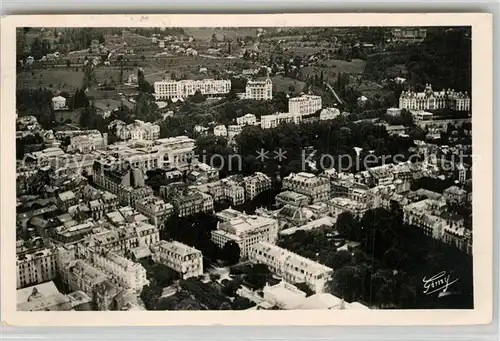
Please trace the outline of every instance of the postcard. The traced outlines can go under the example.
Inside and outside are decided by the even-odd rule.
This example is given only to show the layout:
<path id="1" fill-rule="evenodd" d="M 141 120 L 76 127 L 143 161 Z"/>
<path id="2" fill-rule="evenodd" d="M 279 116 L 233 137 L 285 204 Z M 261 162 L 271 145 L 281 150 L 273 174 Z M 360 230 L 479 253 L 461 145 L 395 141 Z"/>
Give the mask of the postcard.
<path id="1" fill-rule="evenodd" d="M 403 14 L 329 14 L 165 15 L 63 15 L 9 16 L 2 19 L 1 212 L 1 304 L 3 325 L 66 326 L 131 325 L 468 325 L 491 323 L 493 295 L 492 148 L 492 15 L 479 13 Z"/>

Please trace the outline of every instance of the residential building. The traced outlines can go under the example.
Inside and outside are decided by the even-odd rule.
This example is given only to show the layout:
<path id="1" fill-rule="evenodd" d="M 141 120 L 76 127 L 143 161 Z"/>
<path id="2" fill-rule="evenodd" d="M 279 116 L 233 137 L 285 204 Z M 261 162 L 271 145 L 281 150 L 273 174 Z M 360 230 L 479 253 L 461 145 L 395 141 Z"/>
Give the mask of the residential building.
<path id="1" fill-rule="evenodd" d="M 202 80 L 182 80 L 178 81 L 172 80 L 168 80 L 158 81 L 154 83 L 155 97 L 157 100 L 174 99 L 183 99 L 193 95 L 199 90 L 202 95 L 211 96 L 217 96 L 224 95 L 230 92 L 231 88 L 231 80 L 224 80 L 204 79 Z"/>
<path id="2" fill-rule="evenodd" d="M 283 178 L 283 189 L 299 193 L 308 196 L 313 203 L 315 202 L 324 201 L 328 199 L 330 194 L 330 181 L 328 177 L 321 175 L 316 177 L 314 174 L 303 172 L 298 173 L 290 173 L 287 177 Z"/>
<path id="3" fill-rule="evenodd" d="M 173 213 L 174 208 L 172 204 L 164 202 L 163 200 L 154 196 L 150 196 L 145 198 L 138 200 L 135 205 L 137 211 L 143 214 L 148 217 L 151 224 L 156 226 L 163 229 L 166 219 Z"/>
<path id="4" fill-rule="evenodd" d="M 328 204 L 330 208 L 330 214 L 334 219 L 338 218 L 340 214 L 348 212 L 352 214 L 353 216 L 358 217 L 362 217 L 368 210 L 368 205 L 357 201 L 352 199 L 340 197 L 336 197 L 329 200 Z"/>
<path id="5" fill-rule="evenodd" d="M 322 292 L 326 289 L 326 284 L 333 273 L 333 269 L 319 263 L 267 242 L 258 242 L 251 247 L 248 254 L 249 260 L 253 263 L 259 263 L 267 265 L 271 271 L 280 276 L 286 281 L 290 283 L 306 283 L 315 293 Z"/>
<path id="6" fill-rule="evenodd" d="M 237 116 L 236 121 L 237 125 L 243 126 L 248 125 L 255 125 L 257 124 L 257 120 L 255 115 L 253 114 L 245 114 L 244 116 L 238 117 Z"/>
<path id="7" fill-rule="evenodd" d="M 285 205 L 290 205 L 298 207 L 307 206 L 310 200 L 311 199 L 307 196 L 303 194 L 297 193 L 290 191 L 285 191 L 278 194 L 275 199 L 277 204 L 282 206 Z"/>
<path id="8" fill-rule="evenodd" d="M 452 186 L 444 190 L 443 194 L 447 202 L 451 204 L 458 204 L 465 203 L 467 199 L 467 191 L 456 186 Z"/>
<path id="9" fill-rule="evenodd" d="M 55 111 L 59 110 L 63 110 L 68 109 L 67 105 L 66 104 L 66 98 L 61 96 L 54 96 L 51 101 L 53 110 Z"/>
<path id="10" fill-rule="evenodd" d="M 295 286 L 285 281 L 281 281 L 281 282 L 275 285 L 271 286 L 267 283 L 263 289 L 263 297 L 266 302 L 275 307 L 281 310 L 290 310 L 297 309 L 300 305 L 302 301 L 306 298 L 306 293 L 302 291 Z"/>
<path id="11" fill-rule="evenodd" d="M 118 198 L 116 195 L 110 192 L 105 191 L 95 199 L 89 202 L 89 207 L 92 218 L 97 220 L 103 217 L 103 215 L 107 213 L 116 209 L 119 203 Z"/>
<path id="12" fill-rule="evenodd" d="M 206 213 L 213 212 L 214 206 L 214 202 L 213 197 L 205 193 L 198 191 L 189 191 L 173 198 L 172 203 L 179 217 L 182 217 L 204 212 Z"/>
<path id="13" fill-rule="evenodd" d="M 271 178 L 263 173 L 259 172 L 256 172 L 252 175 L 244 178 L 245 194 L 247 200 L 251 200 L 261 193 L 267 190 L 271 189 L 272 183 Z"/>
<path id="14" fill-rule="evenodd" d="M 227 128 L 223 125 L 219 125 L 214 127 L 214 131 L 213 132 L 215 136 L 218 136 L 227 137 Z"/>
<path id="15" fill-rule="evenodd" d="M 269 77 L 264 80 L 251 80 L 247 82 L 245 92 L 245 98 L 255 100 L 272 100 L 272 82 Z"/>
<path id="16" fill-rule="evenodd" d="M 68 295 L 63 295 L 56 287 L 53 281 L 17 290 L 16 295 L 17 311 L 70 311 L 73 307 L 72 301 Z"/>
<path id="17" fill-rule="evenodd" d="M 222 249 L 228 241 L 235 241 L 239 246 L 241 251 L 239 255 L 243 258 L 247 257 L 250 247 L 261 241 L 273 243 L 277 242 L 278 232 L 278 221 L 271 218 L 246 214 L 232 209 L 227 209 L 215 214 L 222 221 L 217 224 L 217 229 L 211 232 L 211 238 L 214 243 Z"/>
<path id="18" fill-rule="evenodd" d="M 261 116 L 261 129 L 270 129 L 275 128 L 281 124 L 290 123 L 299 124 L 302 120 L 302 116 L 298 114 L 290 113 L 276 113 L 274 114 Z"/>
<path id="19" fill-rule="evenodd" d="M 459 111 L 466 111 L 470 110 L 470 98 L 467 92 L 463 93 L 448 89 L 437 92 L 433 91 L 432 86 L 428 84 L 423 92 L 403 91 L 400 96 L 399 101 L 399 109 L 420 110 L 431 110 L 449 107 L 451 109 Z"/>
<path id="20" fill-rule="evenodd" d="M 228 125 L 227 130 L 227 137 L 229 141 L 233 141 L 235 137 L 241 133 L 243 129 L 243 126 L 239 125 Z"/>
<path id="21" fill-rule="evenodd" d="M 57 202 L 58 206 L 64 210 L 66 210 L 71 206 L 75 205 L 78 201 L 73 191 L 67 191 L 62 193 L 58 194 L 57 198 Z"/>
<path id="22" fill-rule="evenodd" d="M 93 295 L 97 286 L 102 283 L 108 280 L 109 276 L 103 271 L 92 265 L 88 262 L 82 259 L 78 259 L 62 264 L 60 271 L 62 281 L 68 285 L 71 290 L 76 291 L 82 291 L 89 295 Z"/>
<path id="23" fill-rule="evenodd" d="M 117 282 L 117 284 L 126 289 L 131 289 L 137 292 L 140 292 L 144 286 L 150 284 L 146 277 L 146 270 L 140 263 L 136 263 L 111 251 L 102 251 L 92 253 L 92 261 L 94 265 L 110 275 L 113 280 Z"/>
<path id="24" fill-rule="evenodd" d="M 427 30 L 426 28 L 418 27 L 414 26 L 416 27 L 404 27 L 394 28 L 392 29 L 392 33 L 393 39 L 397 40 L 414 41 L 421 41 L 426 38 Z"/>
<path id="25" fill-rule="evenodd" d="M 413 225 L 420 227 L 426 235 L 430 236 L 435 239 L 441 239 L 444 232 L 445 226 L 449 225 L 447 220 L 441 216 L 443 213 L 446 206 L 444 202 L 431 199 L 427 199 L 412 203 L 403 207 L 404 217 L 404 222 Z"/>
<path id="26" fill-rule="evenodd" d="M 37 250 L 32 253 L 25 253 L 17 255 L 16 267 L 17 277 L 17 288 L 22 288 L 27 286 L 39 284 L 48 281 L 53 280 L 55 277 L 57 272 L 56 265 L 56 259 L 55 252 L 51 249 L 46 248 L 46 249 Z"/>
<path id="27" fill-rule="evenodd" d="M 140 199 L 153 195 L 153 191 L 150 187 L 146 187 L 144 183 L 144 175 L 141 169 L 129 169 L 123 164 L 120 165 L 108 163 L 101 161 L 95 161 L 93 168 L 93 180 L 96 185 L 108 191 L 117 195 L 119 202 L 123 205 L 128 205 L 134 207 L 136 202 Z"/>
<path id="28" fill-rule="evenodd" d="M 213 182 L 219 180 L 219 172 L 217 168 L 212 167 L 205 163 L 194 161 L 191 165 L 191 169 L 188 173 L 188 180 L 192 180 L 193 182 L 200 183 L 208 183 Z"/>
<path id="29" fill-rule="evenodd" d="M 54 238 L 58 241 L 64 243 L 70 243 L 78 241 L 84 238 L 92 233 L 92 229 L 96 226 L 90 220 L 81 224 L 76 223 L 73 219 L 71 221 L 64 224 L 55 228 L 54 234 Z"/>
<path id="30" fill-rule="evenodd" d="M 202 252 L 192 247 L 176 241 L 168 241 L 162 240 L 151 247 L 153 253 L 152 257 L 155 262 L 163 264 L 171 268 L 180 274 L 180 278 L 184 279 L 201 276 L 203 273 L 203 259 Z"/>
<path id="31" fill-rule="evenodd" d="M 103 149 L 107 148 L 107 134 L 102 134 L 99 132 L 93 133 L 86 135 L 80 135 L 74 136 L 70 138 L 70 143 L 67 148 L 68 153 L 72 152 L 76 152 L 84 154 L 90 153 L 91 151 Z"/>
<path id="32" fill-rule="evenodd" d="M 302 115 L 308 115 L 313 114 L 322 108 L 322 100 L 321 96 L 309 95 L 302 95 L 302 96 L 288 99 L 288 110 L 290 113 Z"/>
<path id="33" fill-rule="evenodd" d="M 390 164 L 388 165 L 384 165 L 376 167 L 369 168 L 368 171 L 375 183 L 375 185 L 388 185 L 392 184 L 395 179 L 394 177 L 394 173 L 392 171 L 392 165 Z"/>

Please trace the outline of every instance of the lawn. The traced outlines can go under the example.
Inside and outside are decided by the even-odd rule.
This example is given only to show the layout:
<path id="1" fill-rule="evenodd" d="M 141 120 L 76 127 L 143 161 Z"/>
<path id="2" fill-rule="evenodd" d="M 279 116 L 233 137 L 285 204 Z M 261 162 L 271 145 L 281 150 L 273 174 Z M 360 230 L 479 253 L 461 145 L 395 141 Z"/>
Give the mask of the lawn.
<path id="1" fill-rule="evenodd" d="M 359 74 L 364 72 L 365 65 L 365 61 L 357 59 L 355 59 L 350 62 L 343 60 L 334 59 L 330 59 L 313 66 L 305 67 L 301 69 L 302 74 L 306 77 L 310 76 L 314 77 L 314 75 L 320 75 L 321 71 L 323 71 L 325 79 L 331 83 L 335 81 L 339 73 L 354 74 Z"/>
<path id="2" fill-rule="evenodd" d="M 273 83 L 273 91 L 276 92 L 283 92 L 287 93 L 289 92 L 289 88 L 290 86 L 294 86 L 294 92 L 297 93 L 303 92 L 302 91 L 305 85 L 305 83 L 288 77 L 284 77 L 281 75 L 277 76 L 275 76 L 271 78 Z"/>

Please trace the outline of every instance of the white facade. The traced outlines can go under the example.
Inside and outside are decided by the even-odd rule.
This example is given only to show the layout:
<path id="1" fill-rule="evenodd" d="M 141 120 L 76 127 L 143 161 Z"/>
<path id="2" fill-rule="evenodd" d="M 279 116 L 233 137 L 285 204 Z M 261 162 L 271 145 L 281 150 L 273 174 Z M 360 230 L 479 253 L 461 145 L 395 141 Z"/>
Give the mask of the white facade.
<path id="1" fill-rule="evenodd" d="M 127 289 L 131 289 L 140 292 L 144 286 L 150 284 L 146 277 L 146 270 L 140 263 L 136 263 L 126 258 L 112 252 L 93 252 L 93 264 L 107 273 L 121 286 Z"/>
<path id="2" fill-rule="evenodd" d="M 179 273 L 182 279 L 186 279 L 192 277 L 197 277 L 203 275 L 203 259 L 201 251 L 189 246 L 176 241 L 167 241 L 163 240 L 151 247 L 153 252 L 153 259 L 155 262 L 163 264 L 171 268 Z"/>
<path id="3" fill-rule="evenodd" d="M 214 135 L 217 136 L 227 137 L 227 128 L 223 125 L 219 125 L 214 127 Z"/>
<path id="4" fill-rule="evenodd" d="M 290 123 L 298 124 L 302 121 L 302 117 L 300 114 L 288 113 L 278 113 L 270 115 L 265 115 L 261 116 L 261 129 L 270 129 L 275 128 L 281 124 Z"/>
<path id="5" fill-rule="evenodd" d="M 137 119 L 135 122 L 128 125 L 116 125 L 116 135 L 122 140 L 126 140 L 130 139 L 135 140 L 155 140 L 159 138 L 160 134 L 160 126 L 149 122 L 144 122 Z"/>
<path id="6" fill-rule="evenodd" d="M 325 286 L 333 273 L 333 269 L 309 259 L 298 255 L 292 252 L 267 242 L 259 242 L 252 246 L 249 251 L 249 260 L 253 263 L 259 263 L 267 265 L 271 271 L 280 276 L 286 281 L 290 283 L 299 283 L 304 282 L 316 293 L 326 290 Z"/>
<path id="7" fill-rule="evenodd" d="M 386 112 L 387 115 L 395 117 L 400 116 L 401 114 L 402 109 L 398 108 L 388 108 Z"/>
<path id="8" fill-rule="evenodd" d="M 193 95 L 199 90 L 201 94 L 209 96 L 223 95 L 229 93 L 231 89 L 231 80 L 223 80 L 205 79 L 203 80 L 180 80 L 182 81 L 168 80 L 158 81 L 154 83 L 155 95 L 156 99 L 159 100 L 181 98 L 185 98 Z"/>
<path id="9" fill-rule="evenodd" d="M 139 200 L 135 203 L 135 207 L 137 211 L 143 214 L 149 218 L 150 223 L 160 228 L 163 228 L 166 220 L 173 212 L 174 208 L 172 204 L 164 202 L 163 200 L 159 198 L 154 196 L 150 196 Z"/>
<path id="10" fill-rule="evenodd" d="M 245 94 L 245 99 L 260 100 L 272 100 L 272 82 L 270 78 L 268 78 L 264 81 L 248 81 L 246 85 Z"/>
<path id="11" fill-rule="evenodd" d="M 252 176 L 248 176 L 244 178 L 245 188 L 245 194 L 247 199 L 250 200 L 257 196 L 259 194 L 271 188 L 272 182 L 270 177 L 265 174 L 260 172 L 255 172 Z"/>
<path id="12" fill-rule="evenodd" d="M 264 241 L 272 243 L 276 242 L 278 235 L 278 221 L 272 218 L 250 215 L 231 209 L 227 209 L 217 214 L 217 217 L 223 221 L 219 223 L 216 230 L 212 231 L 212 241 L 221 248 L 229 241 L 235 241 L 239 246 L 241 251 L 240 256 L 246 258 L 251 246 L 259 242 Z"/>
<path id="13" fill-rule="evenodd" d="M 57 96 L 52 98 L 52 104 L 53 110 L 58 110 L 67 109 L 66 104 L 66 98 L 65 98 L 61 96 Z"/>
<path id="14" fill-rule="evenodd" d="M 288 104 L 288 111 L 291 113 L 303 115 L 309 115 L 314 113 L 322 108 L 322 100 L 321 96 L 309 95 L 302 95 L 302 96 L 289 99 Z"/>

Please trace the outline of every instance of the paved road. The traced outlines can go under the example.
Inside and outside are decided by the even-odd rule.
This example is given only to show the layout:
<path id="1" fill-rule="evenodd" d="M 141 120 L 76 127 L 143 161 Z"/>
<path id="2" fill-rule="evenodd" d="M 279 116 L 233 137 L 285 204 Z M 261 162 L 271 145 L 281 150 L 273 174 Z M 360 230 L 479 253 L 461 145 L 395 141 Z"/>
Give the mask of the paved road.
<path id="1" fill-rule="evenodd" d="M 329 83 L 325 82 L 324 83 L 328 88 L 339 103 L 340 104 L 344 104 L 343 100 L 339 97 L 335 91 L 331 86 Z"/>

